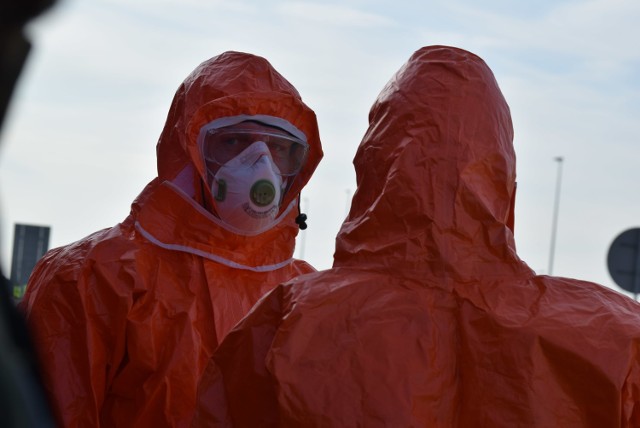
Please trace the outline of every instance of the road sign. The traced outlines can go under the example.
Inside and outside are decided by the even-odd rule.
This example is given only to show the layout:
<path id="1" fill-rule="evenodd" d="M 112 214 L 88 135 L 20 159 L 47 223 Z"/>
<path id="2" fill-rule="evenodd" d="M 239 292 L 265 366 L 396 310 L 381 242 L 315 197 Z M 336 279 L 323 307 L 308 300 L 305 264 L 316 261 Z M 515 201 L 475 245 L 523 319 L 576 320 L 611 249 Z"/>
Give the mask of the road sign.
<path id="1" fill-rule="evenodd" d="M 611 276 L 615 283 L 623 289 L 636 294 L 640 293 L 640 228 L 632 228 L 621 233 L 615 238 L 608 251 L 607 262 L 608 269 Z"/>
<path id="2" fill-rule="evenodd" d="M 10 282 L 13 288 L 11 291 L 15 300 L 19 300 L 24 293 L 28 279 L 35 265 L 48 249 L 49 243 L 50 227 L 19 224 L 15 224 L 14 232 L 13 256 L 11 269 Z"/>

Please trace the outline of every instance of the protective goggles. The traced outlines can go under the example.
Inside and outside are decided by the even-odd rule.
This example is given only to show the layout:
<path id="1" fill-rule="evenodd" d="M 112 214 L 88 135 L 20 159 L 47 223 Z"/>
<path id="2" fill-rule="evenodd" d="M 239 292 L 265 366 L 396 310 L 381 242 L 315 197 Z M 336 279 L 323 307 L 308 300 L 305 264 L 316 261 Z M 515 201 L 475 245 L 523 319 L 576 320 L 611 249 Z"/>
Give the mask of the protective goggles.
<path id="1" fill-rule="evenodd" d="M 204 136 L 203 147 L 203 153 L 206 161 L 215 163 L 221 166 L 237 156 L 255 142 L 264 142 L 269 149 L 272 159 L 282 175 L 289 176 L 297 174 L 304 164 L 308 151 L 308 143 L 280 129 L 261 125 L 254 122 L 243 122 L 230 126 L 208 130 Z"/>

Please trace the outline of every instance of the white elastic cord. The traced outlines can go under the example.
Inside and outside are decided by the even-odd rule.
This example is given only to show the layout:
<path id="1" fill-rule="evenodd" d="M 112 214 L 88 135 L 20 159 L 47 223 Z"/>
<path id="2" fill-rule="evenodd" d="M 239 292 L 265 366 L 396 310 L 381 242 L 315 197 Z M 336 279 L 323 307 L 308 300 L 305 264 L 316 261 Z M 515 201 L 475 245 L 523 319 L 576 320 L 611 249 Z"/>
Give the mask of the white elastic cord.
<path id="1" fill-rule="evenodd" d="M 141 226 L 136 220 L 135 227 L 147 240 L 160 247 L 165 249 L 183 252 L 196 255 L 213 261 L 233 268 L 257 272 L 267 272 L 279 269 L 291 263 L 293 258 L 284 261 L 273 265 L 255 266 L 247 266 L 201 250 L 181 245 L 164 243 L 159 240 Z"/>

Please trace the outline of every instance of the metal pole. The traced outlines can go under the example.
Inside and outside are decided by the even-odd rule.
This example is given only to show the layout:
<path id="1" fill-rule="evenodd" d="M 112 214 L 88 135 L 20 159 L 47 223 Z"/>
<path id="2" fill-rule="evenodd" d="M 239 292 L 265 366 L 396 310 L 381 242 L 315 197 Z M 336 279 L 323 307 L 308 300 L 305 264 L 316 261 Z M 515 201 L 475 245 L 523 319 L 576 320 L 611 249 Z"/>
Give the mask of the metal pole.
<path id="1" fill-rule="evenodd" d="M 345 214 L 345 219 L 348 215 L 350 210 L 351 202 L 351 193 L 350 189 L 346 189 L 346 195 Z"/>
<path id="2" fill-rule="evenodd" d="M 633 287 L 633 297 L 636 302 L 640 291 L 640 231 L 634 234 L 636 239 L 634 248 L 635 250 L 635 265 L 633 271 L 634 284 Z"/>
<path id="3" fill-rule="evenodd" d="M 552 226 L 550 252 L 548 270 L 548 275 L 552 275 L 553 271 L 553 267 L 555 251 L 555 245 L 557 229 L 560 197 L 562 171 L 563 157 L 558 156 L 553 159 L 558 163 L 557 176 L 554 207 Z"/>

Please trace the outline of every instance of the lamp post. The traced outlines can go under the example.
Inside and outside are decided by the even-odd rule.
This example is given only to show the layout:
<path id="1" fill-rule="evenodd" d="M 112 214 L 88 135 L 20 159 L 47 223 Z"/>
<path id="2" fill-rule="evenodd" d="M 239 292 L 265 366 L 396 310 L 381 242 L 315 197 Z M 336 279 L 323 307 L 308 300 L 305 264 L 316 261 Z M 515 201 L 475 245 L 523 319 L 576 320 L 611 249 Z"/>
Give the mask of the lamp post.
<path id="1" fill-rule="evenodd" d="M 548 275 L 552 275 L 553 271 L 553 267 L 555 251 L 555 244 L 557 231 L 558 215 L 559 209 L 560 195 L 562 172 L 563 157 L 559 156 L 554 158 L 554 159 L 558 164 L 556 185 L 554 206 L 552 223 L 551 242 L 549 260 L 548 271 Z"/>
<path id="2" fill-rule="evenodd" d="M 347 188 L 346 191 L 346 195 L 345 214 L 345 219 L 348 215 L 350 210 L 351 202 L 351 193 L 350 189 Z"/>

